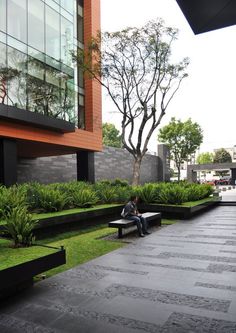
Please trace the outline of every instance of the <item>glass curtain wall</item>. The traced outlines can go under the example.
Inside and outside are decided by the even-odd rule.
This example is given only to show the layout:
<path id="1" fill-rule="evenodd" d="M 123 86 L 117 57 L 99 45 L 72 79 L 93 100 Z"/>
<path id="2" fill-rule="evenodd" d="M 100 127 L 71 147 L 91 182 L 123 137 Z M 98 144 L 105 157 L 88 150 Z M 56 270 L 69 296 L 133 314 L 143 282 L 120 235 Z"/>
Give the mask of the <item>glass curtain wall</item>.
<path id="1" fill-rule="evenodd" d="M 80 116 L 80 109 L 79 102 L 84 95 L 83 84 L 83 75 L 79 74 L 72 60 L 71 52 L 78 47 L 78 29 L 73 28 L 78 26 L 78 18 L 82 19 L 82 7 L 77 5 L 77 0 L 0 0 L 0 103 L 13 106 L 52 117 L 63 119 L 68 121 L 75 122 L 79 127 L 84 128 L 84 115 Z M 83 34 L 79 29 L 80 39 Z M 81 46 L 83 41 L 80 40 Z"/>

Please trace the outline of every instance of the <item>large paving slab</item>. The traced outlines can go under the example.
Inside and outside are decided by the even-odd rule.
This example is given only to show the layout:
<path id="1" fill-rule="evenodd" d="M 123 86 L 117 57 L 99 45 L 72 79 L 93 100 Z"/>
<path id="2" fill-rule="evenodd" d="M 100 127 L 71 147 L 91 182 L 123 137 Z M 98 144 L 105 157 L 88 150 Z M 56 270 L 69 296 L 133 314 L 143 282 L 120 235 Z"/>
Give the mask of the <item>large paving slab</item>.
<path id="1" fill-rule="evenodd" d="M 49 332 L 74 332 L 78 333 L 117 332 L 125 333 L 140 332 L 161 333 L 214 332 L 221 333 L 236 332 L 236 207 L 232 206 L 228 207 L 224 206 L 214 209 L 194 219 L 182 221 L 170 226 L 162 228 L 143 238 L 134 238 L 134 242 L 120 249 L 38 283 L 34 287 L 3 304 L 0 310 L 0 333 Z"/>

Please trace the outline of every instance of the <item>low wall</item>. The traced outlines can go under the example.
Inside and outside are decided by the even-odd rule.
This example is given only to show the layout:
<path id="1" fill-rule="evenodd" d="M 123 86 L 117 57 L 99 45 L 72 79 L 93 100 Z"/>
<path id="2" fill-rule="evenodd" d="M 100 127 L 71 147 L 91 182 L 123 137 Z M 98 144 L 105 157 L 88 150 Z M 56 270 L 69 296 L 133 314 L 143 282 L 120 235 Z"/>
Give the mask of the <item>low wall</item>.
<path id="1" fill-rule="evenodd" d="M 31 182 L 36 181 L 40 183 L 44 183 L 65 182 L 75 180 L 77 179 L 77 174 L 76 155 L 65 155 L 61 156 L 46 157 L 31 159 L 18 159 L 17 178 L 17 183 Z M 114 179 L 116 178 L 125 179 L 131 182 L 132 178 L 133 158 L 126 150 L 112 147 L 104 147 L 103 151 L 94 154 L 95 172 L 95 181 L 103 179 Z M 140 183 L 153 182 L 158 181 L 158 165 L 160 166 L 159 157 L 154 155 L 146 154 L 143 160 L 141 168 L 141 176 Z"/>

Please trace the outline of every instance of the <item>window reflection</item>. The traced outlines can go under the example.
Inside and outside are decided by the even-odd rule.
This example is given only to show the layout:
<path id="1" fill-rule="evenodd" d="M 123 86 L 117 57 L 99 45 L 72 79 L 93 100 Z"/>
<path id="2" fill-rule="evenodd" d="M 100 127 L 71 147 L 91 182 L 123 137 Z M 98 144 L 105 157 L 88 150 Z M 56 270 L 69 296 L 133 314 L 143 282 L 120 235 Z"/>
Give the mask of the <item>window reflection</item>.
<path id="1" fill-rule="evenodd" d="M 45 69 L 45 64 L 31 57 L 28 57 L 28 75 L 27 79 L 28 93 L 28 110 L 31 111 L 38 113 L 44 114 L 44 99 L 45 91 L 44 87 Z"/>
<path id="2" fill-rule="evenodd" d="M 61 17 L 61 61 L 65 64 L 69 66 L 72 66 L 72 62 L 71 51 L 73 48 L 73 24 L 69 21 L 67 20 L 63 17 Z"/>
<path id="3" fill-rule="evenodd" d="M 74 6 L 74 0 L 61 0 L 61 6 L 69 12 L 73 14 Z"/>
<path id="4" fill-rule="evenodd" d="M 75 23 L 79 30 L 74 29 L 73 18 L 74 20 L 74 0 L 50 0 L 51 7 L 48 0 L 0 0 L 0 104 L 4 104 L 13 106 L 52 117 L 59 118 L 69 121 L 76 122 L 78 115 L 78 104 L 80 99 L 80 127 L 84 129 L 84 107 L 83 96 L 78 96 L 78 82 L 83 89 L 83 73 L 78 74 L 73 65 L 71 54 L 79 33 L 81 43 L 83 39 L 83 20 L 81 16 L 79 22 Z M 82 16 L 82 8 L 80 13 Z"/>
<path id="5" fill-rule="evenodd" d="M 26 43 L 27 39 L 26 24 L 27 22 L 26 17 L 27 19 L 26 12 L 26 0 L 19 0 L 21 1 L 15 0 L 8 0 L 7 3 L 8 7 L 7 9 L 8 17 L 7 22 L 8 30 L 8 34 L 9 34 L 14 37 L 21 41 Z"/>
<path id="6" fill-rule="evenodd" d="M 22 109 L 26 109 L 26 73 L 27 57 L 25 54 L 10 47 L 8 47 L 7 57 L 8 61 L 7 75 L 8 91 L 8 104 L 15 106 Z"/>
<path id="7" fill-rule="evenodd" d="M 0 43 L 0 103 L 5 104 L 7 103 L 7 76 L 6 59 L 6 45 L 5 45 L 2 43 Z"/>
<path id="8" fill-rule="evenodd" d="M 50 7 L 46 6 L 46 54 L 58 60 L 60 59 L 60 17 L 58 13 L 52 9 Z"/>
<path id="9" fill-rule="evenodd" d="M 44 5 L 41 1 L 37 0 L 31 0 L 29 1 L 28 2 L 28 41 L 29 45 L 42 52 L 44 52 Z"/>
<path id="10" fill-rule="evenodd" d="M 0 16 L 1 14 L 0 19 L 0 30 L 6 32 L 6 0 L 0 0 Z"/>

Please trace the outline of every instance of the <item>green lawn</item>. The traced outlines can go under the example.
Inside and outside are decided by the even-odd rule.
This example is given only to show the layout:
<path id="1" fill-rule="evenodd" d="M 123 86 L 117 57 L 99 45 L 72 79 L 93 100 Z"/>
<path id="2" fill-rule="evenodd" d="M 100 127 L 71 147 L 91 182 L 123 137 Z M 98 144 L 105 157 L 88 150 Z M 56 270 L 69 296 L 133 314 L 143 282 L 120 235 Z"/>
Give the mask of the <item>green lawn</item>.
<path id="1" fill-rule="evenodd" d="M 159 203 L 161 204 L 153 203 L 149 203 L 152 205 L 168 206 L 181 207 L 193 207 L 206 202 L 212 201 L 216 201 L 216 198 L 214 197 L 207 197 L 209 198 L 205 198 L 200 200 L 195 201 L 185 202 L 180 205 L 171 204 Z"/>
<path id="2" fill-rule="evenodd" d="M 44 255 L 50 254 L 55 252 L 57 250 L 44 247 L 34 246 L 26 248 L 18 248 L 16 249 L 11 247 L 12 243 L 10 240 L 2 239 L 0 239 L 0 270 L 25 262 L 35 259 Z"/>
<path id="3" fill-rule="evenodd" d="M 42 219 L 47 218 L 60 216 L 73 214 L 78 213 L 93 211 L 102 209 L 106 208 L 110 208 L 118 206 L 121 206 L 121 204 L 105 204 L 101 205 L 97 205 L 93 207 L 87 208 L 77 208 L 65 210 L 57 212 L 43 213 L 37 214 L 33 214 L 33 218 L 36 219 Z"/>
<path id="4" fill-rule="evenodd" d="M 170 219 L 162 219 L 161 224 L 164 225 L 171 225 L 176 223 L 177 221 L 178 223 L 178 220 Z"/>
<path id="5" fill-rule="evenodd" d="M 39 243 L 55 247 L 64 246 L 66 250 L 67 262 L 66 264 L 46 272 L 46 276 L 48 277 L 71 268 L 114 250 L 125 245 L 124 243 L 105 240 L 100 238 L 113 233 L 115 231 L 103 226 L 98 226 L 85 231 L 77 231 L 61 234 L 52 238 L 41 241 Z M 56 250 L 40 247 L 35 246 L 27 248 L 19 248 L 17 249 L 9 248 L 10 240 L 0 239 L 0 270 L 41 256 L 42 255 L 51 253 Z"/>

